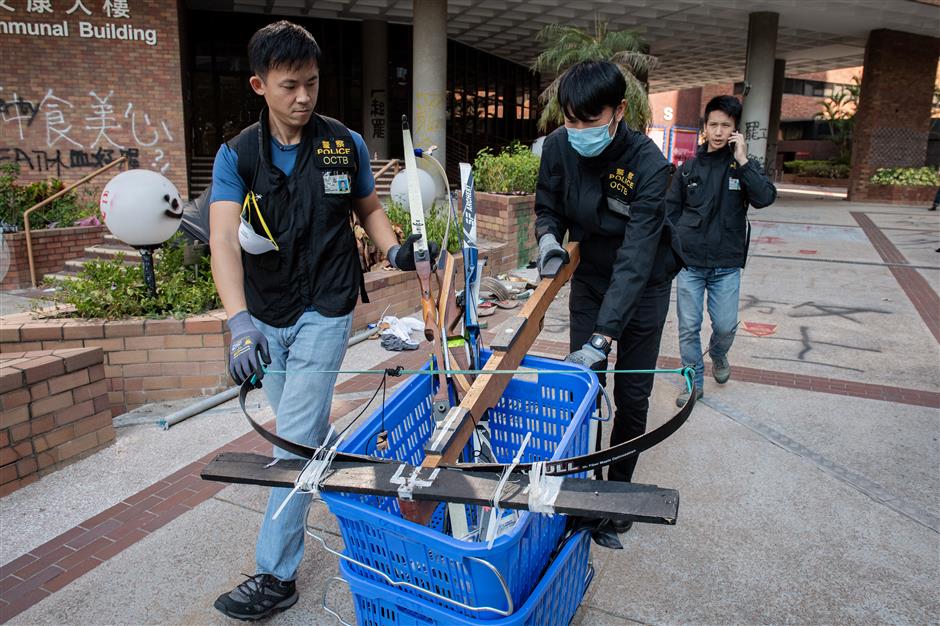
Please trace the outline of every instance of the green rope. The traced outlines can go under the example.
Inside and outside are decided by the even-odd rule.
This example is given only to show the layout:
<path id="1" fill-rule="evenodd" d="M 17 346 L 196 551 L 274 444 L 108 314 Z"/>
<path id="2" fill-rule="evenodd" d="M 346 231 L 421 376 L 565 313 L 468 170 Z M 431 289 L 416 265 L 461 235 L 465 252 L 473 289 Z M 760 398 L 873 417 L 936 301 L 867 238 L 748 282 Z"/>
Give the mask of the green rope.
<path id="1" fill-rule="evenodd" d="M 353 370 L 292 370 L 291 374 L 382 375 L 406 376 L 415 375 L 437 376 L 494 374 L 505 375 L 520 375 L 535 374 L 558 375 L 582 375 L 588 372 L 573 370 L 533 369 L 505 369 L 483 370 L 445 369 L 431 369 L 411 370 L 400 368 Z M 689 390 L 691 390 L 690 378 L 693 370 L 687 366 L 673 369 L 623 370 L 614 369 L 608 370 L 591 370 L 596 374 L 677 374 L 685 377 Z M 269 369 L 262 365 L 265 374 L 286 375 L 286 370 Z"/>

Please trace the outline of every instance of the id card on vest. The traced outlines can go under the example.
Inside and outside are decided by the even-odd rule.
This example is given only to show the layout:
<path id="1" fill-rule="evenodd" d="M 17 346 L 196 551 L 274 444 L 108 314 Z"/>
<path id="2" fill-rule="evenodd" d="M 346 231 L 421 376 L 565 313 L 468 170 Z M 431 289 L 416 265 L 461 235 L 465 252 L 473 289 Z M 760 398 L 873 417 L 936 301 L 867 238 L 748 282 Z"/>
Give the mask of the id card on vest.
<path id="1" fill-rule="evenodd" d="M 324 193 L 328 195 L 347 195 L 351 193 L 351 186 L 352 182 L 350 172 L 354 167 L 352 146 L 347 145 L 349 140 L 332 137 L 318 139 L 314 153 L 314 160 L 317 166 L 323 173 Z"/>

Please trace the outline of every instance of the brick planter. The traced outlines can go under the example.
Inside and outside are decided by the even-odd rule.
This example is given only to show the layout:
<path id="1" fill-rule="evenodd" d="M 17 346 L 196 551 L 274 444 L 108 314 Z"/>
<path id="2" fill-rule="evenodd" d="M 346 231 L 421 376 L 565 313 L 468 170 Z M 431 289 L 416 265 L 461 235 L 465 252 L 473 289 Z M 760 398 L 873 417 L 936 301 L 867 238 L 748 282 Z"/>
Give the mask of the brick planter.
<path id="1" fill-rule="evenodd" d="M 872 184 L 867 187 L 864 197 L 856 196 L 850 199 L 854 201 L 863 201 L 902 205 L 929 206 L 931 205 L 937 192 L 937 188 L 928 186 L 910 186 L 876 185 Z"/>
<path id="2" fill-rule="evenodd" d="M 113 414 L 118 415 L 147 403 L 210 395 L 224 390 L 230 383 L 226 370 L 226 338 L 224 334 L 224 312 L 217 311 L 184 319 L 134 319 L 113 321 L 74 319 L 36 319 L 29 312 L 0 319 L 0 353 L 71 348 L 100 348 L 104 354 L 104 371 L 107 382 L 109 402 Z"/>
<path id="3" fill-rule="evenodd" d="M 848 178 L 829 178 L 817 177 L 801 176 L 794 174 L 784 173 L 781 178 L 781 182 L 795 184 L 812 186 L 831 187 L 845 188 L 848 184 Z"/>
<path id="4" fill-rule="evenodd" d="M 420 305 L 416 276 L 411 272 L 389 271 L 373 271 L 365 274 L 366 287 L 370 300 L 368 304 L 359 303 L 355 309 L 352 327 L 353 332 L 363 330 L 371 323 L 375 323 L 388 306 L 387 315 L 402 317 L 414 313 Z M 483 275 L 492 276 L 516 268 L 515 255 L 511 252 L 512 244 L 480 242 L 479 255 L 488 259 Z M 459 279 L 456 288 L 459 292 L 463 288 L 463 263 L 461 253 L 455 255 L 456 263 L 456 273 Z"/>
<path id="5" fill-rule="evenodd" d="M 35 230 L 31 231 L 37 282 L 41 281 L 44 274 L 62 271 L 67 260 L 83 258 L 85 248 L 103 243 L 107 228 L 103 226 L 75 227 Z M 4 244 L 10 256 L 10 265 L 7 274 L 0 278 L 0 289 L 5 290 L 18 289 L 31 286 L 25 232 L 20 232 L 3 234 Z"/>
<path id="6" fill-rule="evenodd" d="M 477 227 L 479 238 L 497 242 L 504 242 L 508 244 L 508 252 L 515 257 L 510 269 L 526 265 L 537 256 L 537 245 L 534 228 L 535 218 L 535 194 L 513 195 L 476 192 Z"/>
<path id="7" fill-rule="evenodd" d="M 0 361 L 0 497 L 5 495 L 64 465 L 89 454 L 113 442 L 115 438 L 103 363 L 104 354 L 100 348 L 5 353 Z"/>
<path id="8" fill-rule="evenodd" d="M 32 313 L 23 313 L 0 318 L 0 355 L 33 351 L 81 348 L 100 348 L 103 352 L 103 364 L 110 411 L 115 416 L 148 403 L 200 397 L 219 393 L 232 384 L 227 373 L 227 347 L 229 339 L 224 322 L 226 318 L 224 311 L 219 310 L 184 319 L 133 319 L 112 321 L 71 318 L 43 319 Z M 370 296 L 370 304 L 359 304 L 354 313 L 353 333 L 376 321 L 386 309 L 388 314 L 402 316 L 414 313 L 419 305 L 417 284 L 413 273 L 380 271 L 366 273 L 366 286 Z M 480 254 L 488 259 L 484 275 L 495 275 L 517 267 L 517 244 L 481 241 Z M 510 206 L 516 214 L 521 214 L 521 203 L 517 200 Z M 462 277 L 462 257 L 457 254 L 457 274 Z M 515 228 L 514 233 L 524 232 Z"/>

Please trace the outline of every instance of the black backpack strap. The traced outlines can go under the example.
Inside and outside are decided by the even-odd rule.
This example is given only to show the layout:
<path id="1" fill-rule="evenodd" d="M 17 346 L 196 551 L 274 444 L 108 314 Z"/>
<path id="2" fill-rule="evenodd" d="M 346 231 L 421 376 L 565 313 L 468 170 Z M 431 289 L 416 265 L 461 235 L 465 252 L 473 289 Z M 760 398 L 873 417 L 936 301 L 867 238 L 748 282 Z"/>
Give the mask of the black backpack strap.
<path id="1" fill-rule="evenodd" d="M 239 175 L 248 190 L 253 189 L 257 174 L 261 151 L 262 132 L 260 123 L 256 123 L 246 128 L 228 142 L 229 147 L 237 154 L 237 166 Z"/>

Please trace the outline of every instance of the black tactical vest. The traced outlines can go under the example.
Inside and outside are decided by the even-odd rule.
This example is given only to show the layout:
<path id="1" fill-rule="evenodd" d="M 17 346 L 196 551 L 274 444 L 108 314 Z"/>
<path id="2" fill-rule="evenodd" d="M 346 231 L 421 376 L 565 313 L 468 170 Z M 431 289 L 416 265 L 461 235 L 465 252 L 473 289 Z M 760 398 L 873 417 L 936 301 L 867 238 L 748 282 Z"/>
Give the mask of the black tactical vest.
<path id="1" fill-rule="evenodd" d="M 361 290 L 365 301 L 364 281 L 350 219 L 353 203 L 352 189 L 358 169 L 358 155 L 350 131 L 337 120 L 314 114 L 303 131 L 294 168 L 289 177 L 273 164 L 271 157 L 271 137 L 266 108 L 259 121 L 245 129 L 228 144 L 238 154 L 239 173 L 258 200 L 259 207 L 279 250 L 257 255 L 242 253 L 246 302 L 251 315 L 272 326 L 285 327 L 294 324 L 306 309 L 311 307 L 324 316 L 335 317 L 351 313 Z M 265 236 L 263 230 L 252 220 L 258 234 Z"/>

